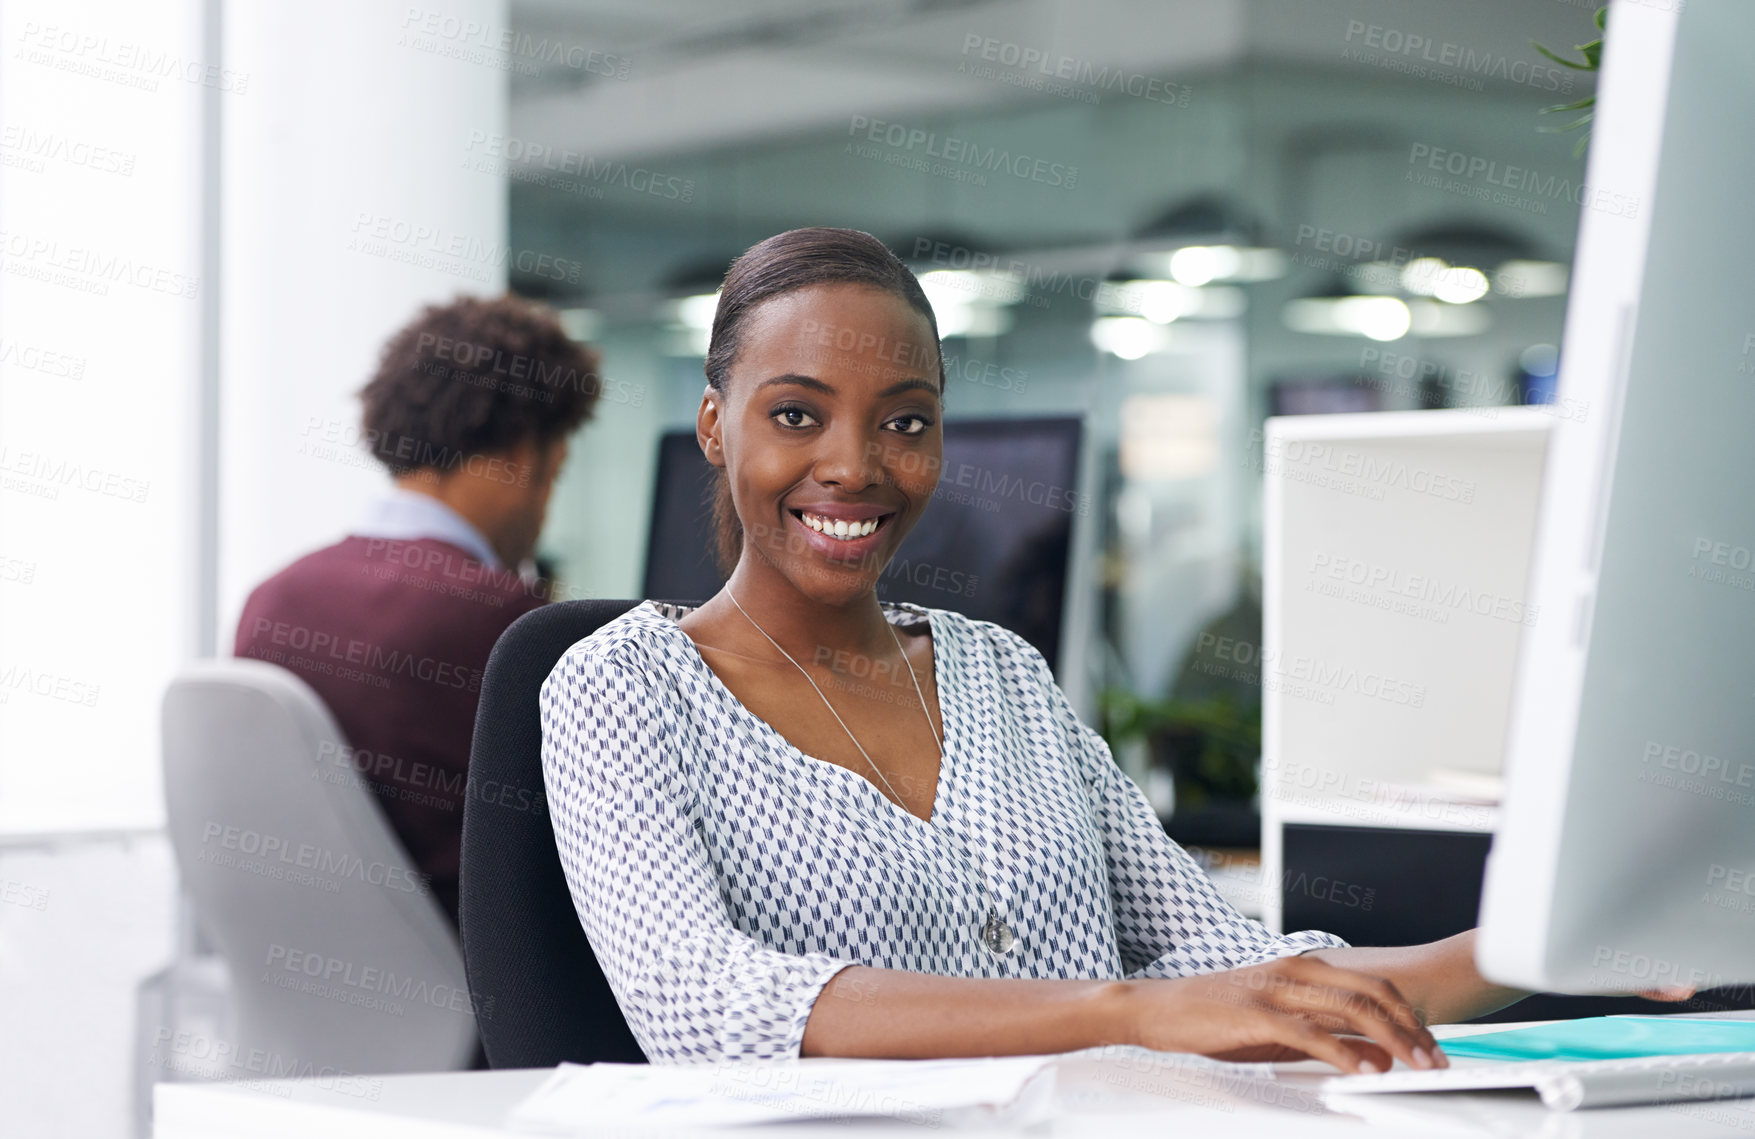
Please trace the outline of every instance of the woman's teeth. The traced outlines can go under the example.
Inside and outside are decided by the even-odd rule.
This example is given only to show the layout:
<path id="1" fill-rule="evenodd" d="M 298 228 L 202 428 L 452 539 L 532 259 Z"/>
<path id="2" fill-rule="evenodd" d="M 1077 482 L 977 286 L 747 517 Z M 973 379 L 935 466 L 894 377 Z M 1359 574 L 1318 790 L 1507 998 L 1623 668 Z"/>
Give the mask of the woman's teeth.
<path id="1" fill-rule="evenodd" d="M 799 516 L 805 525 L 826 535 L 845 540 L 851 540 L 867 536 L 876 530 L 883 521 L 880 517 L 861 522 L 850 522 L 846 520 L 832 520 L 801 511 Z"/>

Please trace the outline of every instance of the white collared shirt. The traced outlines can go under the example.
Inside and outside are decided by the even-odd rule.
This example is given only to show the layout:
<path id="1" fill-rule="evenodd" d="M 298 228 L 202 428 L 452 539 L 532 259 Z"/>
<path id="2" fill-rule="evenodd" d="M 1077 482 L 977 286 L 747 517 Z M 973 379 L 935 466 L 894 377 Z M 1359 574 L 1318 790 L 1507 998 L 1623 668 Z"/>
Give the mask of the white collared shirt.
<path id="1" fill-rule="evenodd" d="M 431 539 L 447 542 L 464 550 L 494 570 L 504 568 L 493 548 L 481 532 L 455 510 L 434 497 L 396 486 L 371 504 L 361 521 L 351 532 L 355 536 L 407 541 Z"/>

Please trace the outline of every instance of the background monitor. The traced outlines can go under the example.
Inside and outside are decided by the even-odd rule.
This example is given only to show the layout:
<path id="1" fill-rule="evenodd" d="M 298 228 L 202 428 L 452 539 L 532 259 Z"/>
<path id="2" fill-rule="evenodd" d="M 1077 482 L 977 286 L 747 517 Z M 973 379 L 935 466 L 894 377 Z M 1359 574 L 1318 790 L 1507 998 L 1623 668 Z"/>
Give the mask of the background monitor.
<path id="1" fill-rule="evenodd" d="M 1505 801 L 1487 866 L 1476 961 L 1487 978 L 1522 987 L 1578 993 L 1624 991 L 1681 982 L 1704 988 L 1755 981 L 1755 566 L 1755 389 L 1744 363 L 1755 358 L 1755 223 L 1747 192 L 1755 180 L 1755 149 L 1732 141 L 1726 129 L 1755 122 L 1755 86 L 1748 81 L 1747 45 L 1755 40 L 1755 6 L 1743 0 L 1691 0 L 1683 10 L 1619 1 L 1610 8 L 1588 167 L 1576 191 L 1583 206 L 1560 368 L 1560 399 L 1580 414 L 1554 417 L 1529 593 L 1541 613 L 1522 641 L 1508 740 Z"/>
<path id="2" fill-rule="evenodd" d="M 944 424 L 944 464 L 933 500 L 878 580 L 878 597 L 953 610 L 1002 625 L 1028 640 L 1058 672 L 1074 513 L 1091 509 L 1078 482 L 1083 422 L 1076 417 L 952 421 Z M 709 598 L 725 583 L 713 560 L 711 508 L 715 469 L 705 461 L 693 431 L 667 432 L 661 439 L 644 585 L 645 597 L 677 600 Z"/>
<path id="3" fill-rule="evenodd" d="M 1382 392 L 1357 376 L 1349 374 L 1339 376 L 1281 380 L 1274 382 L 1269 389 L 1268 413 L 1272 416 L 1369 412 L 1382 410 L 1384 405 Z"/>

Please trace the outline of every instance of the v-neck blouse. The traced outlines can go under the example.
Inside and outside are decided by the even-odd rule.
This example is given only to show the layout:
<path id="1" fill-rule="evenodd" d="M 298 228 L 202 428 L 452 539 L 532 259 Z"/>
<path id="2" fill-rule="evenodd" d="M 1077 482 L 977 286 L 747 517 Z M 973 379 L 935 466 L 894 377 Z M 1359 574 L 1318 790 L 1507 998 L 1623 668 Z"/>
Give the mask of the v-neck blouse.
<path id="1" fill-rule="evenodd" d="M 544 777 L 560 857 L 580 921 L 637 1042 L 654 1063 L 797 1057 L 813 1002 L 835 973 L 854 964 L 950 976 L 1032 978 L 1175 977 L 1237 968 L 1347 942 L 1323 931 L 1275 934 L 1235 910 L 1163 827 L 1140 789 L 1117 767 L 1104 740 L 1077 717 L 1036 648 L 998 624 L 912 603 L 883 603 L 888 621 L 930 624 L 945 752 L 930 821 L 911 815 L 855 770 L 807 755 L 741 703 L 709 667 L 677 620 L 690 609 L 646 600 L 571 647 L 544 682 L 540 702 Z M 1009 956 L 993 956 L 976 938 L 989 906 L 981 877 L 1019 940 Z"/>

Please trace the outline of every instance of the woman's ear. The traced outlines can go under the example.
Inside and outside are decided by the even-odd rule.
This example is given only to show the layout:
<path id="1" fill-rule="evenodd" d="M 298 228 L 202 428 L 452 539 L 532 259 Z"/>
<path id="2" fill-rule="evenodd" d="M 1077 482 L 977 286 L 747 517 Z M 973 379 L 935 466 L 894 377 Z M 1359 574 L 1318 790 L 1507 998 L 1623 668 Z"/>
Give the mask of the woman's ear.
<path id="1" fill-rule="evenodd" d="M 697 440 L 704 456 L 711 465 L 722 468 L 726 466 L 721 437 L 722 422 L 721 411 L 722 394 L 709 385 L 704 391 L 702 401 L 697 413 Z"/>

